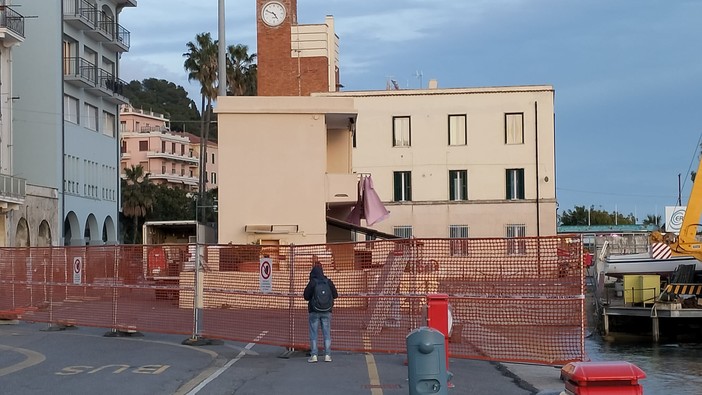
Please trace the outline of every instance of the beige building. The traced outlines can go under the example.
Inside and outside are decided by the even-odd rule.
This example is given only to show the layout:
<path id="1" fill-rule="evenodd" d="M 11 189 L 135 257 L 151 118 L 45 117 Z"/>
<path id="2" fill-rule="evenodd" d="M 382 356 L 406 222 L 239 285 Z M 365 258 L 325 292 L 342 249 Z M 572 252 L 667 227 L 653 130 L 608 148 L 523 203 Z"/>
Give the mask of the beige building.
<path id="1" fill-rule="evenodd" d="M 122 105 L 120 111 L 121 167 L 122 178 L 125 174 L 124 169 L 133 166 L 141 165 L 154 183 L 163 184 L 173 187 L 183 188 L 194 192 L 198 191 L 199 160 L 200 156 L 199 137 L 188 133 L 170 132 L 170 121 L 162 114 L 135 108 L 129 105 Z M 216 188 L 217 164 L 217 143 L 210 142 L 208 146 L 206 163 L 208 175 L 206 189 Z"/>
<path id="2" fill-rule="evenodd" d="M 314 96 L 334 98 L 352 98 L 358 113 L 353 152 L 353 172 L 372 174 L 376 191 L 391 213 L 388 219 L 372 226 L 378 230 L 404 237 L 506 237 L 556 235 L 554 91 L 552 86 L 525 86 L 449 89 L 438 89 L 436 81 L 432 81 L 429 89 L 322 93 Z"/>
<path id="3" fill-rule="evenodd" d="M 352 99 L 319 97 L 229 97 L 218 97 L 217 109 L 219 128 L 220 166 L 228 171 L 219 180 L 219 243 L 250 244 L 306 244 L 327 243 L 327 217 L 344 218 L 356 202 L 358 178 L 352 171 L 351 155 L 352 145 L 352 129 L 357 116 Z"/>
<path id="4" fill-rule="evenodd" d="M 391 215 L 371 228 L 402 237 L 498 237 L 547 236 L 556 234 L 554 92 L 552 86 L 517 86 L 508 87 L 326 93 L 305 97 L 220 97 L 217 110 L 220 133 L 221 165 L 229 171 L 220 180 L 219 240 L 223 243 L 287 243 L 305 244 L 344 240 L 344 236 L 332 231 L 327 218 L 345 221 L 356 199 L 358 175 L 372 174 L 375 189 Z"/>

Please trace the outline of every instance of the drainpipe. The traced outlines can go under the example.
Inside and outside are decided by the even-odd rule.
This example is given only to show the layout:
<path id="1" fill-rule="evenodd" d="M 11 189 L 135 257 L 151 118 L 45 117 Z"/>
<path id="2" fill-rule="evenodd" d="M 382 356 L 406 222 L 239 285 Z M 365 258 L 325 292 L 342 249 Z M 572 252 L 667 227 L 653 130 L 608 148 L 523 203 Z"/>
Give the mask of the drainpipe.
<path id="1" fill-rule="evenodd" d="M 538 130 L 538 102 L 534 101 L 535 119 L 535 148 L 536 170 L 536 203 L 537 225 L 537 237 L 540 237 L 540 190 L 539 186 L 540 182 L 539 169 L 539 153 Z"/>

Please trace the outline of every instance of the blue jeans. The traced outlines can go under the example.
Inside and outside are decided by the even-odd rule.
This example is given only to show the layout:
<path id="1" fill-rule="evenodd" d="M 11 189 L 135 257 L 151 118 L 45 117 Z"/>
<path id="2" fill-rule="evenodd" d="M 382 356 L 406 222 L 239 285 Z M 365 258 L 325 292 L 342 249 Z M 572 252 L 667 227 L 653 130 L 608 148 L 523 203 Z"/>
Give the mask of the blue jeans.
<path id="1" fill-rule="evenodd" d="M 311 355 L 318 355 L 317 338 L 318 340 L 318 327 L 321 322 L 323 338 L 324 338 L 324 347 L 325 355 L 331 355 L 331 335 L 330 330 L 331 316 L 331 312 L 313 312 L 315 311 L 309 313 L 309 331 L 310 339 Z"/>

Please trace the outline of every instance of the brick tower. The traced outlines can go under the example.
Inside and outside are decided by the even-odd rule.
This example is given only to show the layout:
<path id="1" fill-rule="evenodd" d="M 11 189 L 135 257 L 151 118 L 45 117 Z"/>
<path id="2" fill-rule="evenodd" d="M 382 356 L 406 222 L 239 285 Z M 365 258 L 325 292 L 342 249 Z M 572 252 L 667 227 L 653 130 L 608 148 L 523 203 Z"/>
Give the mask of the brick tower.
<path id="1" fill-rule="evenodd" d="M 307 96 L 314 92 L 336 91 L 338 86 L 338 40 L 333 30 L 333 17 L 327 17 L 324 24 L 314 25 L 297 25 L 297 0 L 256 0 L 257 36 L 258 96 Z"/>

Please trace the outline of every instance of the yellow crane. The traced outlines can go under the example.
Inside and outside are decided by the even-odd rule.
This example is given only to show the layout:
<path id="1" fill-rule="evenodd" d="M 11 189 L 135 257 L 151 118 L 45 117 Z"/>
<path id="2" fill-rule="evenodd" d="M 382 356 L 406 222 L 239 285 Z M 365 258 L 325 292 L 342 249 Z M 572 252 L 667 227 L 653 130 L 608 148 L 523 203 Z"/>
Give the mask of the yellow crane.
<path id="1" fill-rule="evenodd" d="M 651 242 L 661 242 L 666 244 L 670 247 L 672 255 L 681 255 L 692 256 L 698 260 L 702 261 L 702 243 L 697 238 L 697 232 L 700 225 L 700 218 L 702 214 L 702 174 L 702 159 L 698 166 L 696 175 L 687 204 L 679 234 L 669 233 L 663 234 L 657 231 L 651 233 Z"/>

